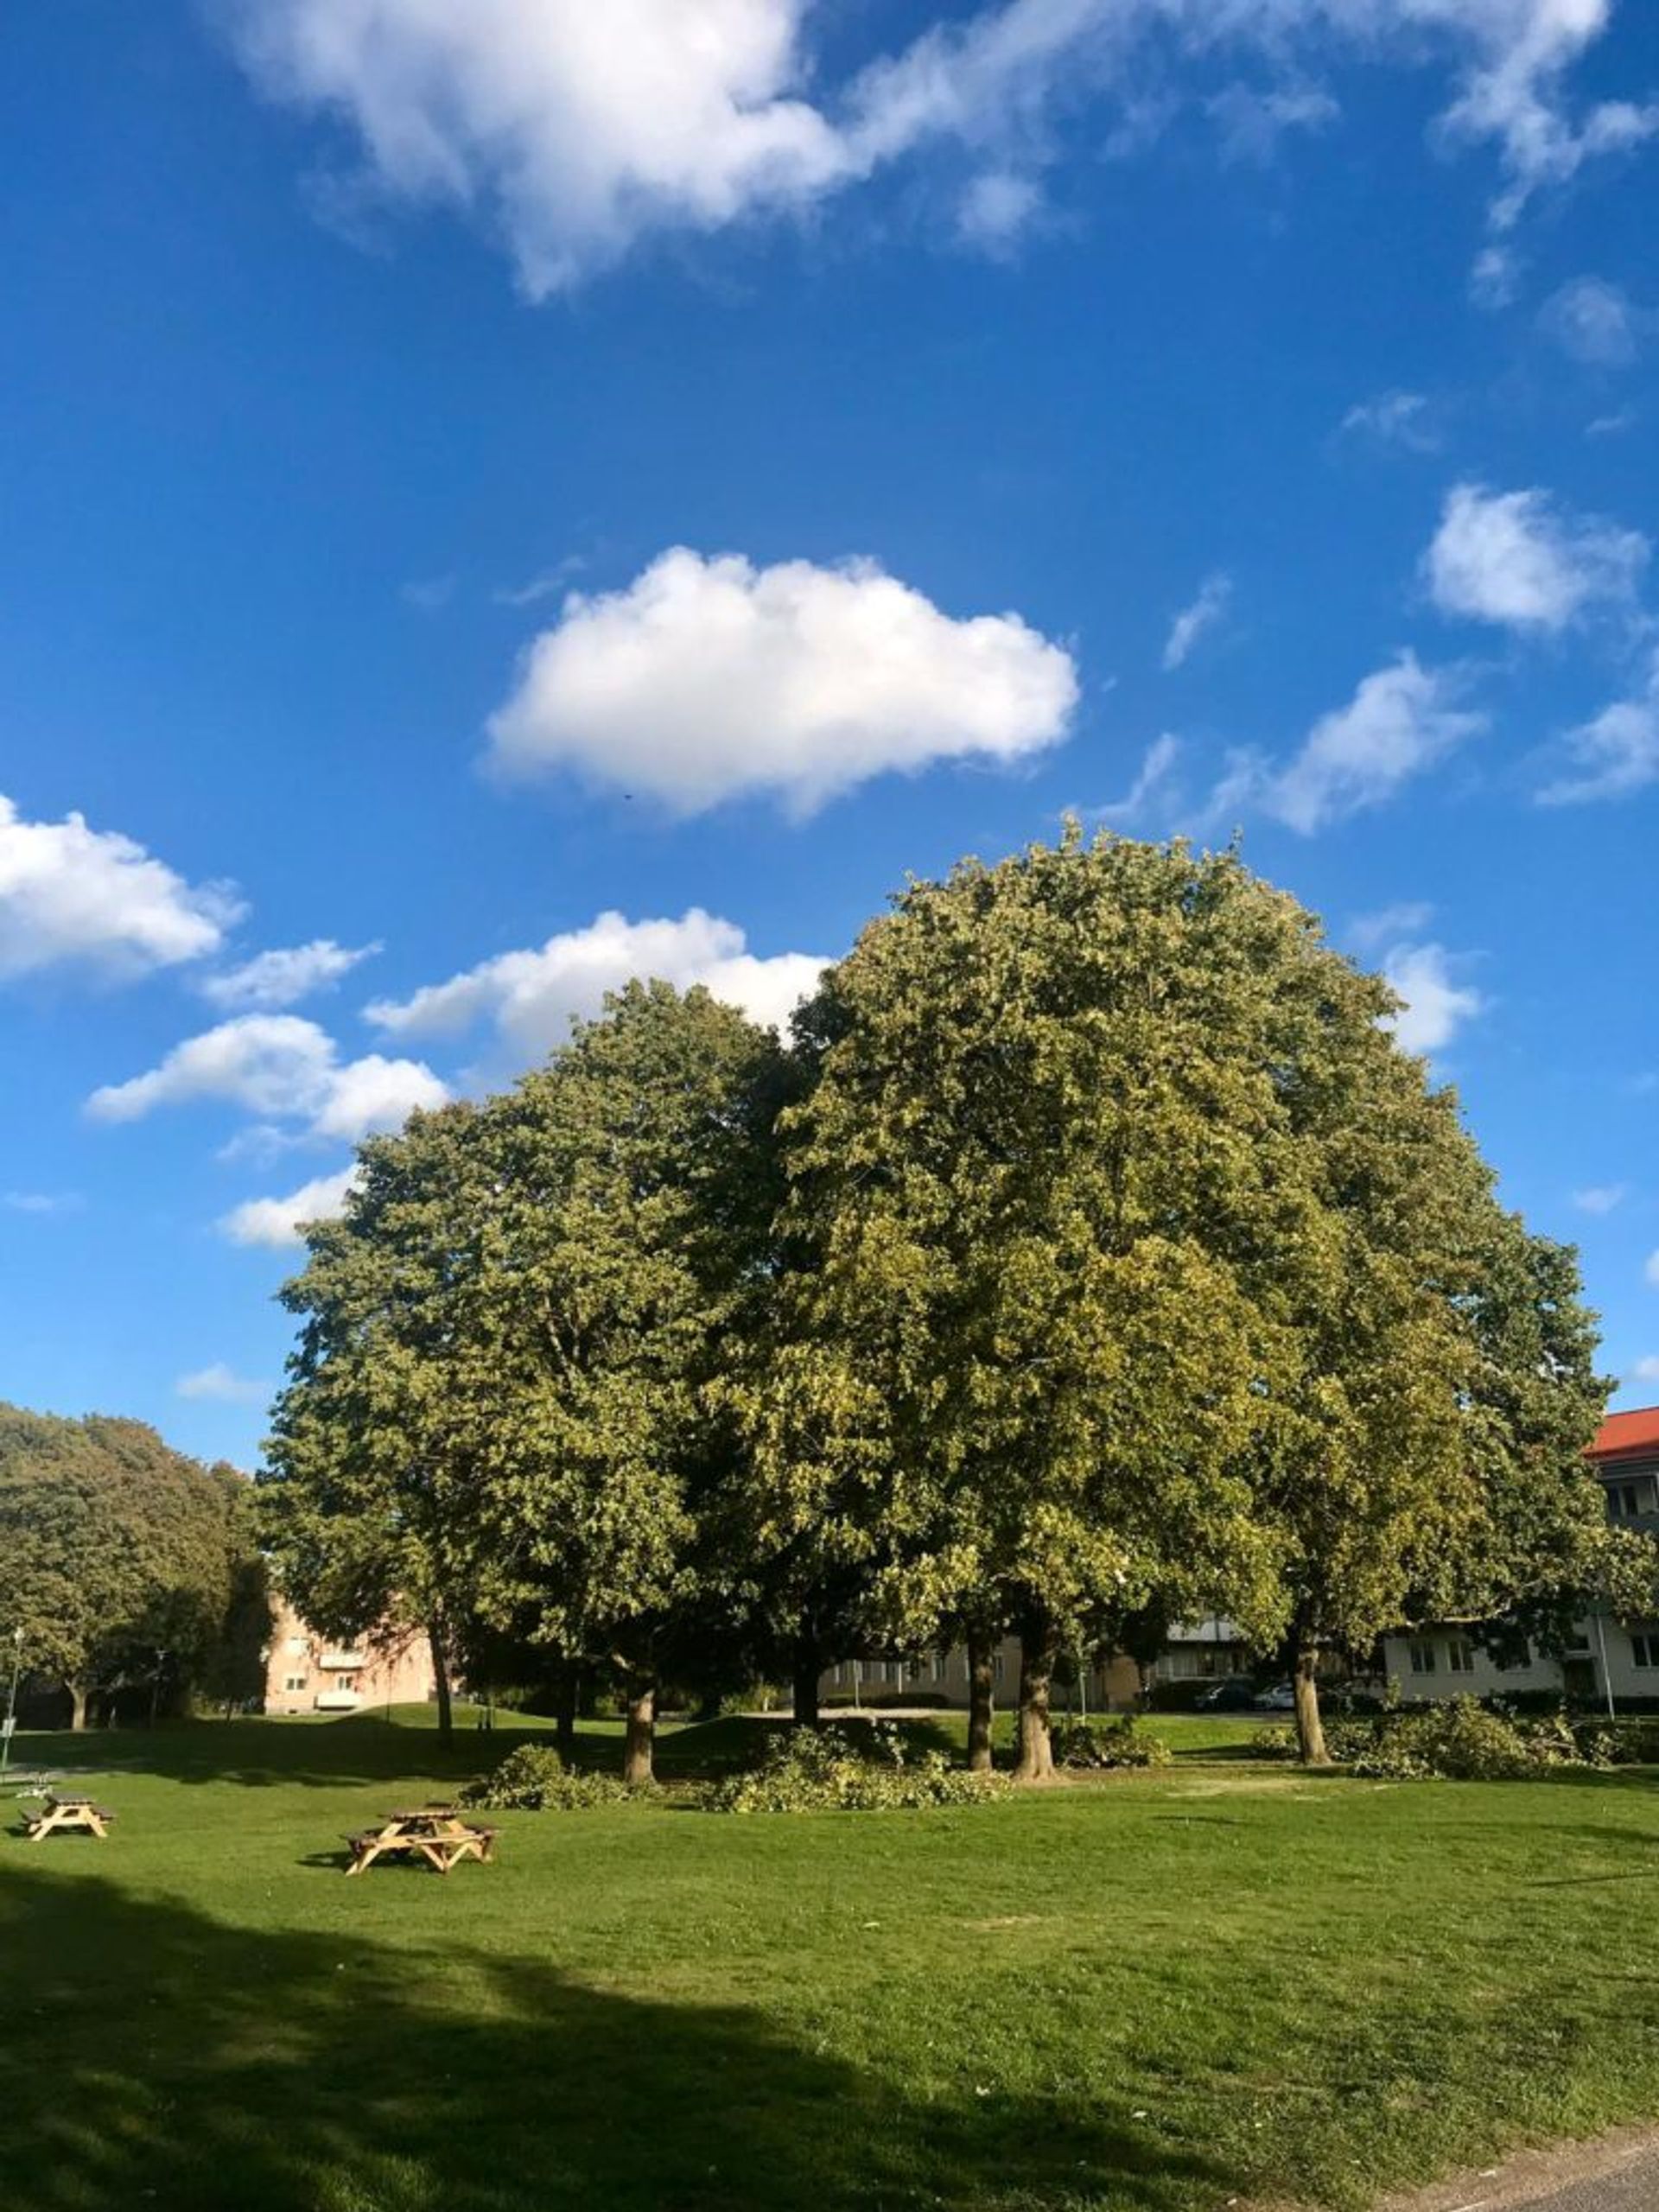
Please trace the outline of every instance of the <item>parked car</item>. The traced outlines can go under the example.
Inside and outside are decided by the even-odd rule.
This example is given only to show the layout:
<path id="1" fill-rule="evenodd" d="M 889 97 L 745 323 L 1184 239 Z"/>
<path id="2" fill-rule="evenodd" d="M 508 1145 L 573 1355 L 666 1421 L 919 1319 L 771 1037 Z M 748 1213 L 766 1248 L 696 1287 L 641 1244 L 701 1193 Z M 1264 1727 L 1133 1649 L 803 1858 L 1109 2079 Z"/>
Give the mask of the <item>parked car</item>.
<path id="1" fill-rule="evenodd" d="M 1272 1686 L 1255 1695 L 1252 1701 L 1255 1711 L 1288 1713 L 1295 1710 L 1295 1698 L 1294 1686 L 1287 1681 Z"/>
<path id="2" fill-rule="evenodd" d="M 1203 1689 L 1195 1699 L 1195 1709 L 1205 1711 L 1240 1711 L 1251 1709 L 1255 1701 L 1255 1685 L 1249 1677 L 1233 1677 L 1215 1681 Z"/>

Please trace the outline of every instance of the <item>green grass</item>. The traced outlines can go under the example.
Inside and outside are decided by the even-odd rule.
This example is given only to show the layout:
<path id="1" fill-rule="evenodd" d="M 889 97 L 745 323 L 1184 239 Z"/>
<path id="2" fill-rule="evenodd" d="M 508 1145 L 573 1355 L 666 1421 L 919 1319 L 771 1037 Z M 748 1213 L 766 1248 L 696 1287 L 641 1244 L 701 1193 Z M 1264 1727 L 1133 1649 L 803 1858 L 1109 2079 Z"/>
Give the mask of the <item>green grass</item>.
<path id="1" fill-rule="evenodd" d="M 20 1738 L 20 1760 L 96 1769 L 95 1793 L 120 1815 L 111 1840 L 0 1839 L 0 1956 L 5 2037 L 0 2201 L 50 2212 L 236 2207 L 236 2212 L 1217 2212 L 1233 2198 L 1348 2207 L 1447 2164 L 1659 2111 L 1659 1788 L 1651 1774 L 1524 1785 L 1374 1785 L 1257 1767 L 1237 1759 L 1249 1718 L 1159 1724 L 1181 1750 L 1175 1767 L 963 1811 L 721 1819 L 666 1802 L 569 1815 L 505 1815 L 499 1862 L 444 1879 L 392 1865 L 342 1880 L 340 1840 L 379 1812 L 452 1784 L 510 1748 L 514 1734 L 436 1736 L 380 1720 L 216 1725 L 86 1738 Z M 720 1722 L 666 1738 L 670 1771 L 731 1756 L 750 1723 Z"/>

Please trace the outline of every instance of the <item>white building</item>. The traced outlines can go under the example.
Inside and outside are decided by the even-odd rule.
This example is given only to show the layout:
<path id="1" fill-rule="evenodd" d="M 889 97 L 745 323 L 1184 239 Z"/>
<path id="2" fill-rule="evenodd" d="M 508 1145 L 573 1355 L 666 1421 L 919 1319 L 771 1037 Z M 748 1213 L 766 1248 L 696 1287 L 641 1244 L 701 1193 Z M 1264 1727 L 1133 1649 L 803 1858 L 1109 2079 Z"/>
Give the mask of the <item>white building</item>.
<path id="1" fill-rule="evenodd" d="M 1580 1623 L 1577 1644 L 1560 1659 L 1530 1651 L 1525 1662 L 1505 1669 L 1475 1647 L 1457 1624 L 1436 1624 L 1389 1636 L 1383 1640 L 1384 1666 L 1389 1681 L 1406 1700 L 1434 1700 L 1462 1695 L 1485 1697 L 1538 1691 L 1561 1694 L 1580 1704 L 1659 1700 L 1659 1619 L 1621 1621 L 1597 1613 Z M 1606 1417 L 1589 1453 L 1606 1491 L 1610 1520 L 1659 1536 L 1659 1406 Z"/>

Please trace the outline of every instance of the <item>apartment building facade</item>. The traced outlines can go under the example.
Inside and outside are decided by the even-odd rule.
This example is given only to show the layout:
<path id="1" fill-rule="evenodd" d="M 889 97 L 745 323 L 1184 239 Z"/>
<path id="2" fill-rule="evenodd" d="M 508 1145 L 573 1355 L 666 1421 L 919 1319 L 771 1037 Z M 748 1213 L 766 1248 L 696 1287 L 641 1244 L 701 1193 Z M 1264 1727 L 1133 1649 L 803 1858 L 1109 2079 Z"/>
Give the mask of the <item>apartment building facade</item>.
<path id="1" fill-rule="evenodd" d="M 275 1605 L 271 1639 L 266 1652 L 265 1713 L 291 1716 L 309 1713 L 342 1714 L 390 1705 L 427 1702 L 435 1696 L 436 1688 L 429 1641 L 423 1632 L 382 1634 L 343 1643 L 323 1637 L 307 1624 L 292 1606 L 279 1599 Z"/>
<path id="2" fill-rule="evenodd" d="M 1532 1692 L 1561 1694 L 1578 1703 L 1659 1700 L 1659 1618 L 1623 1621 L 1597 1611 L 1577 1624 L 1577 1643 L 1560 1657 L 1530 1650 L 1524 1661 L 1504 1668 L 1475 1646 L 1458 1624 L 1434 1624 L 1389 1636 L 1382 1642 L 1385 1672 L 1402 1696 L 1408 1700 L 1442 1700 L 1459 1695 L 1485 1697 Z M 1603 1421 L 1589 1454 L 1606 1495 L 1608 1517 L 1615 1524 L 1659 1537 L 1659 1406 L 1610 1415 Z"/>

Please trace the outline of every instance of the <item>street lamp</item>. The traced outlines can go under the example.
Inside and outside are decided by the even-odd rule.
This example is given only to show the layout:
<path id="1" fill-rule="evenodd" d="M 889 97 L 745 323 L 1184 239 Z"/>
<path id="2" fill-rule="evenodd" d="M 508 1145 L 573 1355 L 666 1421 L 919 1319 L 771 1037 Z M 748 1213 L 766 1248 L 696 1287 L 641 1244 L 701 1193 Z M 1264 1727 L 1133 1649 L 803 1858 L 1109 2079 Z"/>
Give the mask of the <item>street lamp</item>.
<path id="1" fill-rule="evenodd" d="M 16 1707 L 25 1630 L 20 1626 L 13 1631 L 13 1658 L 4 1720 L 0 1726 L 0 1779 L 3 1778 L 9 1766 L 11 1745 L 16 1726 Z"/>

